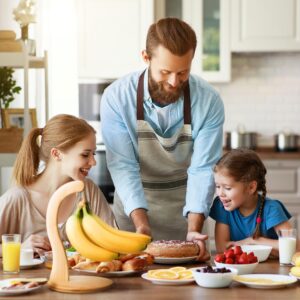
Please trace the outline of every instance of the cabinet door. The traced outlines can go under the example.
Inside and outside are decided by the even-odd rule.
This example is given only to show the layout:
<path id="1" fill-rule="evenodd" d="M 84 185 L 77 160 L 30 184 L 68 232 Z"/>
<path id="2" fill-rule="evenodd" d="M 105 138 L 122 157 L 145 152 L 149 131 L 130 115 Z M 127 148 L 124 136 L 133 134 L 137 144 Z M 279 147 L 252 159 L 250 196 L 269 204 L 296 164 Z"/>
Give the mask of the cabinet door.
<path id="1" fill-rule="evenodd" d="M 300 50 L 300 0 L 231 0 L 231 50 L 240 52 L 247 51 L 287 51 Z"/>
<path id="2" fill-rule="evenodd" d="M 145 47 L 145 40 L 148 28 L 153 21 L 153 0 L 78 0 L 78 25 L 79 43 L 78 47 L 79 51 L 79 78 L 101 78 L 105 79 L 110 78 L 117 78 L 131 72 L 145 67 L 141 57 L 141 52 Z"/>
<path id="3" fill-rule="evenodd" d="M 192 66 L 192 72 L 202 77 L 210 82 L 225 82 L 230 80 L 231 60 L 229 38 L 229 0 L 157 0 L 155 4 L 155 10 L 156 20 L 165 17 L 176 17 L 184 20 L 193 27 L 197 35 L 198 44 Z"/>

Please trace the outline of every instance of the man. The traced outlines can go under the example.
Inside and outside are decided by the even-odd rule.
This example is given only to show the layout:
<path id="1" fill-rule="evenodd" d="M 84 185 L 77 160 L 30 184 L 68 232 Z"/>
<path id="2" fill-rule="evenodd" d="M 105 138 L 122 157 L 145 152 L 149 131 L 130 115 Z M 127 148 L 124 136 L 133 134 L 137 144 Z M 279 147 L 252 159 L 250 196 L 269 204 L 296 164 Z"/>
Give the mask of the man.
<path id="1" fill-rule="evenodd" d="M 165 18 L 152 25 L 147 33 L 146 50 L 142 51 L 142 57 L 149 67 L 144 71 L 130 74 L 116 81 L 106 89 L 101 100 L 101 121 L 103 138 L 107 149 L 107 162 L 116 190 L 113 208 L 119 228 L 152 235 L 153 239 L 166 239 L 197 240 L 200 247 L 200 259 L 205 257 L 205 240 L 208 236 L 200 234 L 214 195 L 213 166 L 221 155 L 224 112 L 222 101 L 216 91 L 203 80 L 190 74 L 191 65 L 197 43 L 195 33 L 189 25 L 177 18 Z"/>

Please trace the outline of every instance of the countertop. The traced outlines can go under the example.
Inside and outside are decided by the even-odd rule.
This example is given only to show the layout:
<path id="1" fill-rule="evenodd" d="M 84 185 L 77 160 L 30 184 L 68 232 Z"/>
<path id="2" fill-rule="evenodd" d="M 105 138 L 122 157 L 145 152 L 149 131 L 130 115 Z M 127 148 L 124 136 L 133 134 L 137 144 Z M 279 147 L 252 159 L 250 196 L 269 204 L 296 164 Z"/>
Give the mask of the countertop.
<path id="1" fill-rule="evenodd" d="M 263 159 L 272 159 L 281 160 L 279 159 L 288 160 L 295 160 L 300 159 L 300 153 L 299 149 L 297 152 L 277 152 L 274 148 L 270 147 L 257 147 L 255 150 L 262 160 Z M 224 149 L 225 152 L 228 150 Z"/>
<path id="2" fill-rule="evenodd" d="M 46 286 L 43 287 L 39 290 L 23 296 L 13 297 L 9 297 L 9 299 L 55 299 L 65 299 L 63 300 L 74 299 L 79 300 L 83 299 L 90 300 L 95 299 L 118 300 L 154 300 L 172 300 L 177 299 L 184 300 L 195 299 L 210 300 L 217 299 L 228 300 L 241 299 L 246 300 L 261 299 L 259 300 L 268 299 L 276 300 L 283 299 L 300 299 L 300 283 L 299 281 L 289 287 L 277 289 L 264 289 L 258 290 L 244 286 L 235 282 L 228 288 L 222 288 L 218 289 L 201 287 L 194 283 L 179 286 L 159 285 L 154 284 L 141 278 L 140 273 L 133 276 L 109 278 L 113 280 L 113 284 L 109 289 L 89 294 L 65 294 L 53 291 Z M 291 267 L 283 267 L 279 265 L 278 260 L 269 260 L 258 265 L 254 272 L 260 274 L 282 274 L 287 275 Z M 12 277 L 49 277 L 50 271 L 43 266 L 29 270 L 21 270 L 20 274 Z M 160 265 L 154 264 L 150 269 L 167 268 L 172 267 L 167 265 Z M 203 266 L 205 264 L 186 264 L 186 268 Z M 9 278 L 0 273 L 0 279 Z M 71 271 L 71 275 L 78 275 L 78 272 Z"/>

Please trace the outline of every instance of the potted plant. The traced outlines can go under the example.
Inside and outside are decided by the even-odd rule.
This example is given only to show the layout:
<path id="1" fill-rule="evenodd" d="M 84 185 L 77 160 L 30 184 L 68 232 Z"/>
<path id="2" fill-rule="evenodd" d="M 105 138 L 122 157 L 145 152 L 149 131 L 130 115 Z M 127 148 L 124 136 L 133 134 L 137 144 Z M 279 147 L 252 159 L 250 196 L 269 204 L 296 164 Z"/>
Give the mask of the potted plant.
<path id="1" fill-rule="evenodd" d="M 14 96 L 20 93 L 21 89 L 17 84 L 13 76 L 14 69 L 9 67 L 1 67 L 0 70 L 0 117 L 2 114 L 2 110 L 9 108 L 11 102 L 15 99 Z M 12 128 L 3 128 L 3 118 L 1 116 L 1 121 L 0 138 L 0 153 L 7 152 L 17 152 L 20 147 L 22 140 L 22 129 Z"/>

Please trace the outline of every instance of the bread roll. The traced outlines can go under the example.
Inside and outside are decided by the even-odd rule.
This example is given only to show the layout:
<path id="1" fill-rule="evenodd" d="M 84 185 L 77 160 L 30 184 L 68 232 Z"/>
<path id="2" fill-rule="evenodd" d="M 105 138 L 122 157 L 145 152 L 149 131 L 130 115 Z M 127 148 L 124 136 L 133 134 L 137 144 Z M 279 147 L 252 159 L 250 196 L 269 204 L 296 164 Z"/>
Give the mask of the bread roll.
<path id="1" fill-rule="evenodd" d="M 137 257 L 134 258 L 127 261 L 123 263 L 122 268 L 123 271 L 142 271 L 147 269 L 148 265 L 146 259 Z"/>

